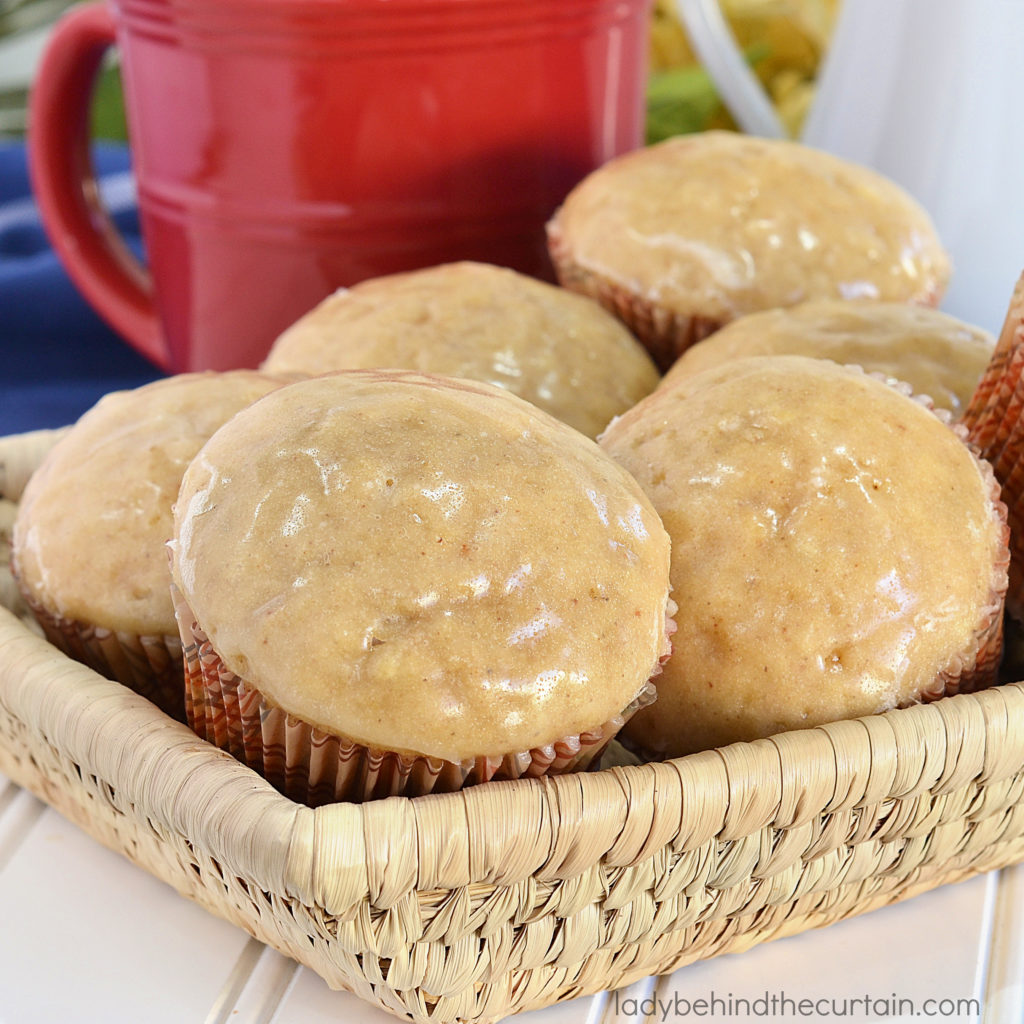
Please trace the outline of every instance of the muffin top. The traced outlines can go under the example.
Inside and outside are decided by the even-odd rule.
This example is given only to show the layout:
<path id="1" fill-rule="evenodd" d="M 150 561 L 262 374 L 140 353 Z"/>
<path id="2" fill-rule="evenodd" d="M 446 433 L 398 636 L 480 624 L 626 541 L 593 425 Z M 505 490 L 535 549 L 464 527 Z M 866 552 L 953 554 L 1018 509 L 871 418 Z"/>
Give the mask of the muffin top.
<path id="1" fill-rule="evenodd" d="M 139 388 L 107 394 L 60 439 L 30 479 L 21 501 L 11 544 L 20 582 L 30 598 L 53 614 L 110 629 L 142 635 L 178 635 L 171 599 L 166 544 L 172 533 L 172 507 L 186 466 L 212 433 L 238 411 L 282 382 L 254 371 L 184 374 L 156 381 Z"/>
<path id="2" fill-rule="evenodd" d="M 267 371 L 318 374 L 349 368 L 400 368 L 488 382 L 515 393 L 593 438 L 612 419 L 650 392 L 658 382 L 658 374 L 645 350 L 618 320 L 592 300 L 508 269 L 481 263 L 461 262 L 368 280 L 335 293 L 285 331 L 274 344 L 262 367 Z"/>
<path id="3" fill-rule="evenodd" d="M 943 672 L 955 676 L 977 651 L 979 631 L 995 622 L 1006 586 L 1006 522 L 989 467 L 973 456 L 958 434 L 921 402 L 856 368 L 798 355 L 741 359 L 660 389 L 608 428 L 601 443 L 645 487 L 672 538 L 672 583 L 679 608 L 673 654 L 658 681 L 658 702 L 629 722 L 626 734 L 644 749 L 672 755 L 885 710 L 934 695 Z"/>
<path id="4" fill-rule="evenodd" d="M 682 136 L 615 158 L 589 175 L 570 193 L 548 227 L 554 249 L 563 250 L 574 266 L 609 281 L 673 313 L 723 323 L 750 312 L 818 298 L 857 298 L 937 304 L 950 276 L 949 260 L 925 211 L 898 185 L 866 168 L 800 144 L 721 131 Z"/>
<path id="5" fill-rule="evenodd" d="M 664 387 L 714 366 L 748 356 L 790 354 L 822 358 L 849 364 L 907 382 L 915 394 L 929 396 L 937 407 L 959 415 L 967 405 L 995 347 L 993 335 L 938 310 L 901 303 L 830 300 L 809 301 L 790 307 L 762 311 L 739 318 L 684 352 L 663 379 Z"/>
<path id="6" fill-rule="evenodd" d="M 664 529 L 637 483 L 592 441 L 503 389 L 486 384 L 401 371 L 353 370 L 291 383 L 239 415 L 209 440 L 185 474 L 176 509 L 172 572 L 187 604 L 225 664 L 278 707 L 330 732 L 373 747 L 456 760 L 524 751 L 603 725 L 628 706 L 643 688 L 666 649 L 669 547 Z"/>

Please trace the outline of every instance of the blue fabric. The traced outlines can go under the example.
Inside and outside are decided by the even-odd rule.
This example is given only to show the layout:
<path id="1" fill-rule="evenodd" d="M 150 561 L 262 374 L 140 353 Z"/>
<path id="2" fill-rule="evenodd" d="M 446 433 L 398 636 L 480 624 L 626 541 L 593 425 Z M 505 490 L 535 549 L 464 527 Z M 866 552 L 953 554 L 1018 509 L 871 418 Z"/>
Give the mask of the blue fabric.
<path id="1" fill-rule="evenodd" d="M 25 148 L 20 142 L 0 142 L 0 435 L 72 423 L 107 391 L 140 385 L 163 375 L 160 371 L 127 345 L 85 302 L 65 273 L 48 242 L 31 195 Z M 93 150 L 93 160 L 113 221 L 137 254 L 141 253 L 137 210 L 130 185 L 130 161 L 126 146 L 99 143 Z"/>

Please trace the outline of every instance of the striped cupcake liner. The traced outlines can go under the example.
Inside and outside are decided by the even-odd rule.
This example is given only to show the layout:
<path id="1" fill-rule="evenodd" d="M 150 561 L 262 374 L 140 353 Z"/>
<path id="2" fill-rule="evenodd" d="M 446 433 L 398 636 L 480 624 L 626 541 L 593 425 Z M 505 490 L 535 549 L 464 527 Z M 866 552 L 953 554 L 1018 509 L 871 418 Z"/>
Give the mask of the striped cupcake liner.
<path id="1" fill-rule="evenodd" d="M 555 222 L 548 224 L 548 248 L 559 284 L 565 288 L 592 298 L 621 321 L 645 347 L 661 372 L 665 373 L 686 349 L 714 333 L 726 322 L 720 319 L 674 312 L 646 299 L 642 295 L 577 264 Z"/>
<path id="2" fill-rule="evenodd" d="M 59 615 L 44 607 L 19 581 L 21 594 L 48 641 L 69 657 L 88 666 L 105 677 L 120 683 L 150 701 L 177 721 L 185 721 L 182 644 L 178 635 L 142 635 L 111 629 Z M 15 562 L 12 556 L 11 565 L 12 574 L 18 580 Z"/>
<path id="3" fill-rule="evenodd" d="M 1006 601 L 1008 609 L 1015 619 L 1024 620 L 1024 274 L 1016 284 L 993 355 L 960 422 L 969 441 L 990 465 L 1001 488 L 1001 497 L 1006 506 L 1010 537 L 1009 584 Z"/>
<path id="4" fill-rule="evenodd" d="M 1002 447 L 1006 440 L 1006 427 L 1016 421 L 1009 408 L 1014 403 L 1021 377 L 1021 366 L 1024 361 L 1024 273 L 1016 283 L 998 339 L 988 364 L 962 417 L 962 422 L 967 429 L 971 442 L 978 446 L 984 457 L 989 458 L 994 446 Z"/>
<path id="5" fill-rule="evenodd" d="M 528 778 L 583 770 L 596 760 L 628 719 L 655 699 L 655 686 L 649 681 L 622 712 L 593 730 L 561 738 L 543 746 L 498 756 L 480 756 L 455 762 L 431 756 L 367 746 L 345 736 L 331 734 L 276 706 L 224 664 L 178 590 L 172 587 L 184 653 L 186 719 L 197 735 L 234 755 L 290 798 L 313 807 L 336 801 L 359 802 L 396 795 L 413 796 L 453 791 L 492 780 Z"/>

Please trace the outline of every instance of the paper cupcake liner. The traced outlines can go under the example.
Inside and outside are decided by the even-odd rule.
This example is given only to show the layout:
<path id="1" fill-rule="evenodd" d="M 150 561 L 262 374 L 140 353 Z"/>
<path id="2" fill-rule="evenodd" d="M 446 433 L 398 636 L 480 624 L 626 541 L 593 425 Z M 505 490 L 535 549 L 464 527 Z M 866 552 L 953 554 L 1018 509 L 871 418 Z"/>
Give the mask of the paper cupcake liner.
<path id="1" fill-rule="evenodd" d="M 1024 411 L 1024 342 L 1001 361 L 1003 374 L 997 379 L 983 380 L 976 391 L 970 407 L 962 420 L 971 442 L 993 466 L 998 479 L 1005 484 L 1005 479 L 1018 458 L 1022 445 L 1022 415 Z"/>
<path id="2" fill-rule="evenodd" d="M 961 420 L 970 442 L 990 465 L 1001 488 L 1001 497 L 1006 506 L 1010 537 L 1009 583 L 1006 600 L 1007 609 L 1015 619 L 1024 619 L 1024 274 L 1017 281 L 993 355 Z"/>
<path id="3" fill-rule="evenodd" d="M 624 323 L 647 350 L 661 372 L 665 373 L 686 349 L 707 337 L 724 325 L 725 321 L 717 318 L 673 312 L 647 299 L 642 295 L 578 264 L 573 257 L 556 224 L 548 224 L 548 248 L 560 286 L 592 298 Z"/>
<path id="4" fill-rule="evenodd" d="M 398 795 L 417 796 L 435 792 L 450 792 L 491 780 L 528 778 L 584 770 L 594 761 L 631 716 L 655 700 L 655 686 L 649 681 L 622 712 L 594 729 L 561 738 L 543 746 L 498 756 L 482 756 L 455 762 L 429 756 L 372 747 L 325 731 L 277 707 L 223 663 L 180 593 L 174 589 L 175 605 L 183 644 L 186 718 L 195 733 L 250 766 L 290 799 L 313 806 L 338 801 L 356 802 Z"/>
<path id="5" fill-rule="evenodd" d="M 71 658 L 88 666 L 105 677 L 118 682 L 147 699 L 177 721 L 184 721 L 183 657 L 180 636 L 141 635 L 119 630 L 114 630 L 62 616 L 44 607 L 18 581 L 21 595 L 49 642 Z M 11 563 L 12 574 L 18 579 L 13 557 Z"/>
<path id="6" fill-rule="evenodd" d="M 1007 418 L 1008 406 L 1020 382 L 1024 345 L 1024 273 L 1016 283 L 998 339 L 988 364 L 960 421 L 966 426 L 971 441 L 978 446 L 984 456 L 988 458 L 988 449 L 1000 432 L 999 427 Z"/>
<path id="7" fill-rule="evenodd" d="M 982 451 L 992 455 L 1004 448 L 1014 425 L 1020 417 L 1022 367 L 1024 363 L 1024 344 L 1011 351 L 993 356 L 975 390 L 961 421 L 967 429 L 971 441 Z"/>

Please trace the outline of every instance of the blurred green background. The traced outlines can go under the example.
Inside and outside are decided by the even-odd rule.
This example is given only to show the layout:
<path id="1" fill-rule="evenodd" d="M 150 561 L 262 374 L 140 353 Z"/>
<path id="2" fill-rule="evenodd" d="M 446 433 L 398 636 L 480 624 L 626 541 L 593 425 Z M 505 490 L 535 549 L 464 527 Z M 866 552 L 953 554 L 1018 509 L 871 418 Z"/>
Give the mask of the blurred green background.
<path id="1" fill-rule="evenodd" d="M 840 0 L 720 0 L 724 11 L 750 63 L 768 90 L 784 124 L 795 136 L 813 97 L 814 76 L 831 33 Z M 707 76 L 695 59 L 676 15 L 673 0 L 653 0 L 651 34 L 651 75 L 648 96 L 647 138 L 650 143 L 673 135 L 733 124 Z M 0 137 L 20 137 L 26 130 L 26 106 L 32 73 L 51 24 L 76 0 L 0 0 Z M 126 131 L 117 70 L 113 55 L 100 77 L 94 100 L 93 129 L 96 138 L 124 140 Z"/>
<path id="2" fill-rule="evenodd" d="M 27 126 L 26 109 L 32 73 L 52 23 L 76 0 L 0 0 L 0 139 L 23 136 Z M 93 104 L 93 131 L 97 138 L 120 140 L 126 139 L 126 129 L 118 74 L 113 55 L 101 73 Z"/>

